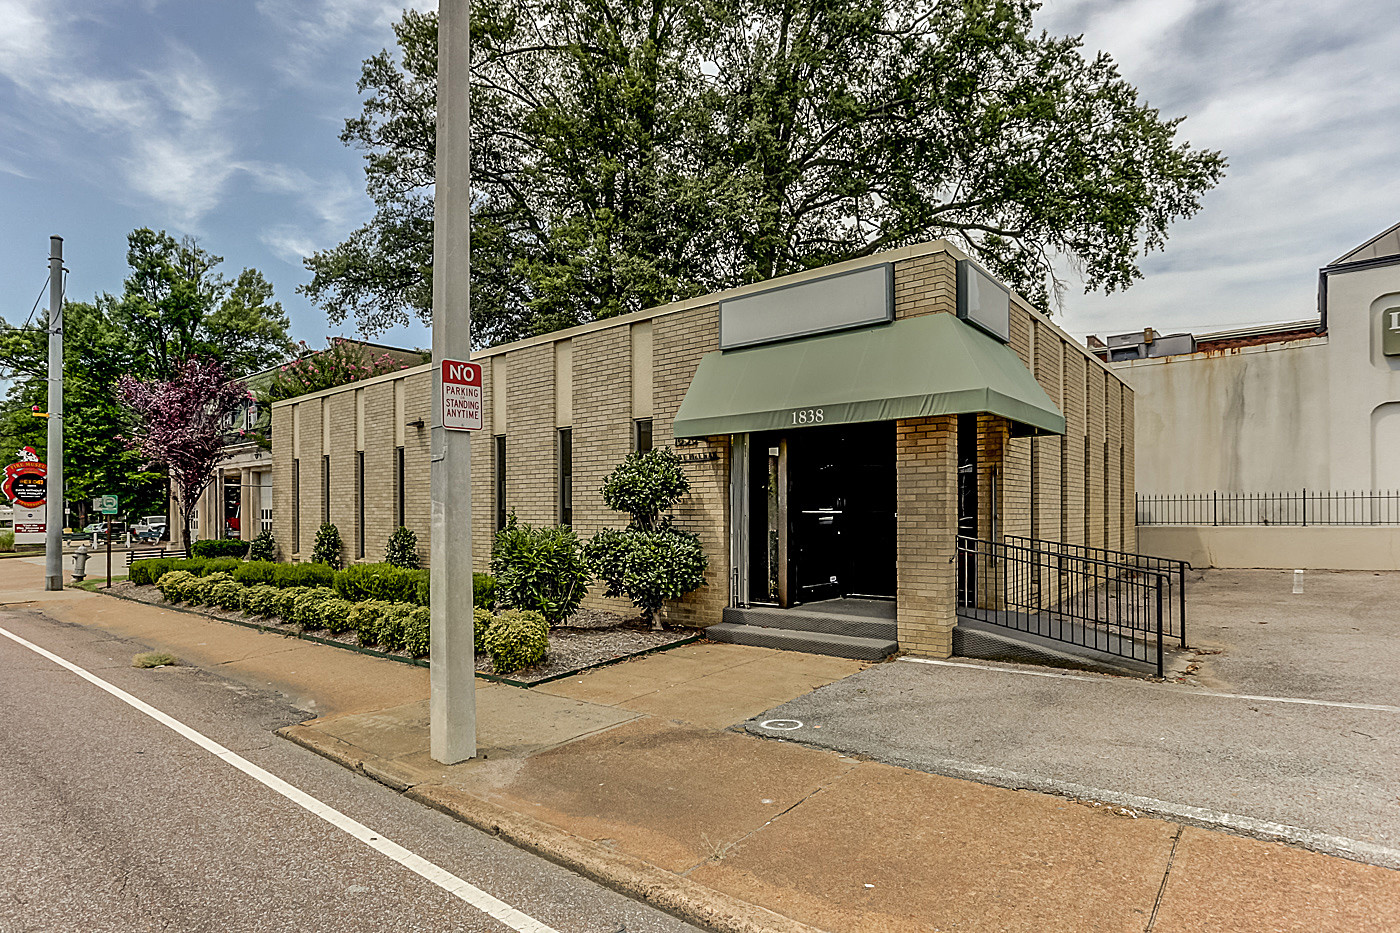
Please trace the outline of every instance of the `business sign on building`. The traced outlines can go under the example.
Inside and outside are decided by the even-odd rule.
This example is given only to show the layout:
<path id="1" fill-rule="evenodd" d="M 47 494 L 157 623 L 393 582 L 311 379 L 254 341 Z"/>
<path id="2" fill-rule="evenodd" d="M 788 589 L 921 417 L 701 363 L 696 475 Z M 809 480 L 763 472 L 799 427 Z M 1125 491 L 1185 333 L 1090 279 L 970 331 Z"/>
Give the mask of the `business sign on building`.
<path id="1" fill-rule="evenodd" d="M 1400 307 L 1390 307 L 1381 311 L 1382 348 L 1384 356 L 1400 356 Z"/>
<path id="2" fill-rule="evenodd" d="M 1010 342 L 1010 292 L 974 262 L 964 259 L 957 262 L 957 316 L 1005 343 Z"/>
<path id="3" fill-rule="evenodd" d="M 479 364 L 466 361 L 442 360 L 440 375 L 442 406 L 442 423 L 444 428 L 450 430 L 481 430 L 483 426 L 482 417 L 483 400 L 482 385 L 482 368 Z"/>
<path id="4" fill-rule="evenodd" d="M 893 321 L 893 265 L 884 264 L 803 281 L 722 301 L 720 305 L 719 346 L 723 350 Z"/>
<path id="5" fill-rule="evenodd" d="M 13 502 L 15 543 L 43 543 L 45 539 L 47 488 L 46 465 L 40 462 L 36 451 L 31 447 L 25 447 L 20 452 L 20 460 L 4 468 L 4 479 L 0 483 L 0 491 Z"/>

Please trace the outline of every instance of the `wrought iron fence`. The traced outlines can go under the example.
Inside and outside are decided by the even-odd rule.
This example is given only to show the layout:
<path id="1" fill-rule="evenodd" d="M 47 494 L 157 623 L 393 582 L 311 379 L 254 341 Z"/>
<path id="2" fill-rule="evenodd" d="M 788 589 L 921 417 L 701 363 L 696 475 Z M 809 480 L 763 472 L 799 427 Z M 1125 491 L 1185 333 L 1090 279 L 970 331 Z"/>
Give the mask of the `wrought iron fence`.
<path id="1" fill-rule="evenodd" d="M 1300 490 L 1280 492 L 1220 492 L 1185 494 L 1138 494 L 1137 499 L 1137 524 L 1142 525 L 1209 525 L 1213 526 L 1262 525 L 1306 526 L 1311 525 L 1400 525 L 1400 491 L 1380 490 L 1364 491 Z"/>
<path id="2" fill-rule="evenodd" d="M 1164 640 L 1172 637 L 1185 647 L 1185 563 L 1106 549 L 1012 537 L 997 541 L 958 537 L 958 613 L 964 616 L 1002 627 L 1155 665 L 1158 677 L 1163 673 Z"/>

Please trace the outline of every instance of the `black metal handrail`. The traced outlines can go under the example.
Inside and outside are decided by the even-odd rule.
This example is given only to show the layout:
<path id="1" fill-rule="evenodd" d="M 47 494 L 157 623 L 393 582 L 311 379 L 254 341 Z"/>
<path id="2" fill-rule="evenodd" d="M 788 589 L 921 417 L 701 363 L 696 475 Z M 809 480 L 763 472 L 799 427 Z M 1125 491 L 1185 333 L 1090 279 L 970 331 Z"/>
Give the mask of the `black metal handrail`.
<path id="1" fill-rule="evenodd" d="M 1002 538 L 1009 542 L 1028 546 L 1037 550 L 1077 557 L 1092 558 L 1110 564 L 1117 563 L 1128 569 L 1143 573 L 1166 574 L 1165 597 L 1166 615 L 1163 621 L 1165 635 L 1178 639 L 1182 648 L 1187 648 L 1185 584 L 1186 571 L 1192 566 L 1186 561 L 1086 545 L 1006 535 Z"/>
<path id="2" fill-rule="evenodd" d="M 1266 525 L 1298 526 L 1321 525 L 1363 526 L 1400 524 L 1400 490 L 1366 490 L 1346 491 L 1305 489 L 1276 492 L 1223 492 L 1164 494 L 1138 494 L 1136 498 L 1137 524 L 1142 525 L 1207 525 L 1211 526 Z"/>
<path id="3" fill-rule="evenodd" d="M 1159 678 L 1164 670 L 1164 641 L 1177 614 L 1169 608 L 1168 597 L 1179 597 L 1183 606 L 1181 642 L 1184 647 L 1184 567 L 1169 568 L 1155 564 L 1160 559 L 1097 548 L 1012 538 L 995 541 L 958 537 L 958 612 L 965 617 L 1155 666 Z"/>

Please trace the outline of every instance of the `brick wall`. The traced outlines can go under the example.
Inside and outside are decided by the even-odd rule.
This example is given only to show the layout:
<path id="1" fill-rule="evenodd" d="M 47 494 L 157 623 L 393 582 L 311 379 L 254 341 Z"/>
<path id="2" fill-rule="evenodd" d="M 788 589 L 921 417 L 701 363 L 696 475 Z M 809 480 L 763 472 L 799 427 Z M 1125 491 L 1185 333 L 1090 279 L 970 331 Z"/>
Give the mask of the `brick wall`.
<path id="1" fill-rule="evenodd" d="M 635 399 L 650 399 L 655 446 L 675 445 L 671 426 L 702 356 L 718 346 L 718 305 L 692 302 L 582 327 L 476 354 L 483 365 L 484 429 L 472 437 L 473 552 L 475 568 L 486 571 L 496 522 L 494 435 L 507 436 L 506 507 L 533 525 L 559 521 L 557 428 L 569 422 L 573 446 L 573 527 L 584 540 L 603 527 L 620 527 L 627 519 L 604 506 L 599 492 L 603 479 L 631 450 Z M 1132 547 L 1132 393 L 1047 319 L 1012 303 L 1011 346 L 1067 417 L 1067 437 L 1011 438 L 1008 421 L 979 415 L 979 535 L 989 536 L 995 506 L 998 533 L 1069 541 Z M 332 516 L 352 554 L 356 526 L 354 394 L 363 392 L 364 418 L 366 560 L 379 560 L 396 523 L 396 446 L 406 449 L 406 525 L 418 534 L 422 556 L 428 558 L 431 367 L 419 367 L 274 406 L 274 526 L 285 557 L 308 558 L 320 514 L 322 408 L 331 422 Z M 951 651 L 955 565 L 957 418 L 940 416 L 897 424 L 899 634 L 906 650 L 929 655 Z M 718 621 L 730 594 L 729 494 L 730 446 L 725 436 L 677 446 L 693 488 L 675 511 L 677 524 L 700 537 L 709 561 L 705 586 L 665 610 L 669 622 L 703 625 Z M 924 255 L 901 254 L 894 262 L 896 318 L 956 311 L 956 253 L 936 248 Z M 302 547 L 291 548 L 292 421 L 299 423 L 297 446 L 301 467 Z M 634 357 L 650 346 L 650 386 L 634 386 Z M 632 613 L 622 600 L 604 600 L 596 586 L 587 604 Z M 570 339 L 570 366 L 556 371 L 555 342 Z M 571 373 L 571 393 L 556 392 L 556 372 Z M 571 414 L 555 412 L 557 399 L 572 395 Z M 633 346 L 634 324 L 651 330 Z"/>

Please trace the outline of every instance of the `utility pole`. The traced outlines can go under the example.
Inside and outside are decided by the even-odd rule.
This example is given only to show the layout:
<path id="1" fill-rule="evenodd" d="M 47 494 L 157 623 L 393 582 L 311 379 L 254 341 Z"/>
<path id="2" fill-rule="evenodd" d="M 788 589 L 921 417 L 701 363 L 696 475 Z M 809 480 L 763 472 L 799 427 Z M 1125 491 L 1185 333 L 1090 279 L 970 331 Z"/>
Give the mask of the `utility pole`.
<path id="1" fill-rule="evenodd" d="M 470 0 L 441 0 L 439 8 L 438 89 L 434 226 L 432 352 L 439 369 L 434 375 L 432 394 L 431 473 L 431 503 L 430 754 L 438 762 L 453 764 L 476 756 L 475 677 L 471 529 L 470 433 L 443 428 L 441 360 L 470 358 L 470 187 L 469 42 Z"/>
<path id="2" fill-rule="evenodd" d="M 63 588 L 62 565 L 62 546 L 65 509 L 63 458 L 63 280 L 62 237 L 51 235 L 50 272 L 49 348 L 48 363 L 48 403 L 46 485 L 45 590 L 59 591 Z"/>

